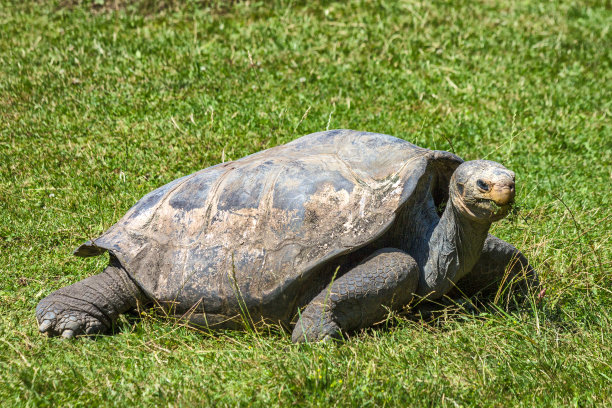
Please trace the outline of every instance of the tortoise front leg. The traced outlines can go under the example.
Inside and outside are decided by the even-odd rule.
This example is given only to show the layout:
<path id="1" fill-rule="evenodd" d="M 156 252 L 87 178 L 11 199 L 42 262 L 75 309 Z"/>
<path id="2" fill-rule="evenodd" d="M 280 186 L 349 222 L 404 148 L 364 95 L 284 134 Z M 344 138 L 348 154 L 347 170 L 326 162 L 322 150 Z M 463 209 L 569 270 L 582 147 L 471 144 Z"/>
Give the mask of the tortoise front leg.
<path id="1" fill-rule="evenodd" d="M 377 251 L 360 264 L 333 282 L 310 302 L 302 313 L 292 333 L 292 342 L 317 341 L 340 337 L 340 333 L 370 326 L 384 319 L 390 309 L 397 309 L 409 303 L 417 287 L 419 279 L 419 269 L 415 260 L 408 254 L 398 249 L 386 248 Z"/>
<path id="2" fill-rule="evenodd" d="M 523 254 L 514 246 L 490 234 L 485 241 L 481 256 L 471 272 L 458 281 L 449 296 L 457 295 L 457 292 L 470 296 L 480 293 L 486 296 L 496 294 L 501 289 L 520 290 L 524 291 L 529 288 L 533 288 L 539 285 L 539 281 L 537 275 Z"/>
<path id="3" fill-rule="evenodd" d="M 60 336 L 70 338 L 82 334 L 88 335 L 108 332 L 120 314 L 125 312 L 136 306 L 138 302 L 146 299 L 144 294 L 128 275 L 122 267 L 109 265 L 102 273 L 85 279 L 72 285 L 60 289 L 52 293 L 40 301 L 36 308 L 36 315 L 41 333 L 46 333 L 50 336 Z"/>

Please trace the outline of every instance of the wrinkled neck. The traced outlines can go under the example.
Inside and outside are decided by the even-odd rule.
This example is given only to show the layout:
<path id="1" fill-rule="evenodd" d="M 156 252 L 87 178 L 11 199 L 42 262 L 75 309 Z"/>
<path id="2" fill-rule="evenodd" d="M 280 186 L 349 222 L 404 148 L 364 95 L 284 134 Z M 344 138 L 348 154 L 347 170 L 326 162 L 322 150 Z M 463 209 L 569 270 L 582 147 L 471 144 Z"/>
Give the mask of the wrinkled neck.
<path id="1" fill-rule="evenodd" d="M 463 213 L 450 199 L 440 221 L 434 229 L 429 241 L 429 250 L 418 292 L 422 296 L 428 295 L 433 298 L 439 297 L 448 292 L 459 279 L 469 273 L 479 258 L 491 224 L 490 222 L 476 222 Z"/>

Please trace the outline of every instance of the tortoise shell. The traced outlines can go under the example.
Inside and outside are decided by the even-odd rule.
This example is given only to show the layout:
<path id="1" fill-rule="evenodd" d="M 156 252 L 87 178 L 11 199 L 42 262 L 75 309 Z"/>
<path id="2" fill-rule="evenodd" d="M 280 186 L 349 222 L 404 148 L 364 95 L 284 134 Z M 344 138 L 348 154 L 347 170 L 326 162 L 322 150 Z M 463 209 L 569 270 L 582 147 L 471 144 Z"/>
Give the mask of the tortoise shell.
<path id="1" fill-rule="evenodd" d="M 449 176 L 463 160 L 447 152 L 428 150 L 392 136 L 347 130 L 335 130 L 310 134 L 284 145 L 262 151 L 235 161 L 215 165 L 171 182 L 146 195 L 129 210 L 123 218 L 98 238 L 85 243 L 75 250 L 77 256 L 94 256 L 109 250 L 147 295 L 158 302 L 173 304 L 181 311 L 196 307 L 206 312 L 230 315 L 244 306 L 264 317 L 287 319 L 295 311 L 297 298 L 309 290 L 322 268 L 332 273 L 339 260 L 380 238 L 392 225 L 404 207 L 423 202 L 410 199 L 415 194 L 432 194 L 438 204 L 447 200 Z M 427 187 L 417 189 L 419 183 Z"/>

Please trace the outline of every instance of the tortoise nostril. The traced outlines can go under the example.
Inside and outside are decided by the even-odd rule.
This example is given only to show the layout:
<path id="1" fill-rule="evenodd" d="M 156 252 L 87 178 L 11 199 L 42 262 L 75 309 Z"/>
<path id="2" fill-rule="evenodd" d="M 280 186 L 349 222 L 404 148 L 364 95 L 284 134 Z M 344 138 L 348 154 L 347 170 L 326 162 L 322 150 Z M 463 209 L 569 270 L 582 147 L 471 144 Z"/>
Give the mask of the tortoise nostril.
<path id="1" fill-rule="evenodd" d="M 512 191 L 514 191 L 515 187 L 515 182 L 514 177 L 505 177 L 496 181 L 494 184 L 494 188 L 508 189 Z"/>
<path id="2" fill-rule="evenodd" d="M 500 183 L 495 185 L 490 194 L 491 199 L 499 205 L 504 205 L 508 204 L 512 202 L 515 196 L 515 187 L 514 182 L 510 182 L 506 183 Z"/>

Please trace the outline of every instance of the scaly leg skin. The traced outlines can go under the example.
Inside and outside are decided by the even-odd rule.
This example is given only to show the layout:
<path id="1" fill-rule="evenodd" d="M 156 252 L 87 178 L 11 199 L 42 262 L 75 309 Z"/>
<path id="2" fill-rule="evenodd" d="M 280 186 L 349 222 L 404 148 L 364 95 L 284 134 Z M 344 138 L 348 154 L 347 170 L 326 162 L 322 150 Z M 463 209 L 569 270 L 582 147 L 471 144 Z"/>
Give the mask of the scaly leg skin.
<path id="1" fill-rule="evenodd" d="M 390 309 L 395 311 L 410 302 L 417 287 L 419 278 L 419 269 L 415 260 L 409 254 L 397 249 L 385 248 L 375 252 L 367 259 L 333 282 L 310 302 L 302 313 L 292 333 L 292 342 L 312 342 L 337 338 L 344 332 L 370 326 L 384 319 Z"/>
<path id="2" fill-rule="evenodd" d="M 489 234 L 484 244 L 482 255 L 470 273 L 457 282 L 456 287 L 449 293 L 450 297 L 461 294 L 472 296 L 478 293 L 488 296 L 496 294 L 501 286 L 503 290 L 509 289 L 513 291 L 517 290 L 524 292 L 529 289 L 535 288 L 540 284 L 537 275 L 523 254 L 512 245 L 494 236 Z"/>
<path id="3" fill-rule="evenodd" d="M 89 335 L 105 333 L 109 331 L 119 315 L 133 308 L 140 302 L 144 302 L 146 298 L 144 294 L 132 280 L 124 269 L 118 265 L 109 265 L 102 273 L 85 279 L 72 285 L 60 289 L 52 293 L 40 301 L 36 309 L 36 314 L 40 332 L 52 336 L 61 336 L 65 338 L 71 338 L 77 335 Z"/>

